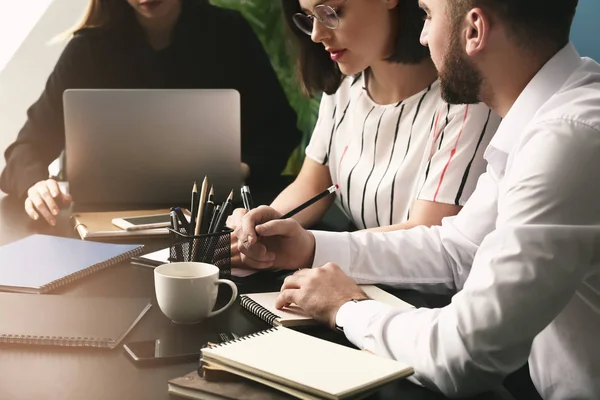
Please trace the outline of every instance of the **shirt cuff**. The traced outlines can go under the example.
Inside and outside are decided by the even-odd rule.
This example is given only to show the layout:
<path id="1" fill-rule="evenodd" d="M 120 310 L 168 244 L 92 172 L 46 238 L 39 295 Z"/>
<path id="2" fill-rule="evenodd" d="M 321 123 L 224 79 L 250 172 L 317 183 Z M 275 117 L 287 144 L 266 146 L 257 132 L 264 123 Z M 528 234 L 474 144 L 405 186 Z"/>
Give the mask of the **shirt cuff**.
<path id="1" fill-rule="evenodd" d="M 358 302 L 350 301 L 341 306 L 336 315 L 336 324 L 342 328 L 346 337 L 356 346 L 361 349 L 373 350 L 374 345 L 372 336 L 368 334 L 369 328 L 373 320 L 378 317 L 391 311 L 393 307 L 383 303 L 372 300 L 367 300 Z"/>
<path id="2" fill-rule="evenodd" d="M 321 267 L 330 262 L 337 264 L 344 271 L 348 273 L 351 261 L 349 234 L 336 232 L 315 231 L 311 231 L 315 239 L 315 247 L 314 258 L 312 268 Z"/>

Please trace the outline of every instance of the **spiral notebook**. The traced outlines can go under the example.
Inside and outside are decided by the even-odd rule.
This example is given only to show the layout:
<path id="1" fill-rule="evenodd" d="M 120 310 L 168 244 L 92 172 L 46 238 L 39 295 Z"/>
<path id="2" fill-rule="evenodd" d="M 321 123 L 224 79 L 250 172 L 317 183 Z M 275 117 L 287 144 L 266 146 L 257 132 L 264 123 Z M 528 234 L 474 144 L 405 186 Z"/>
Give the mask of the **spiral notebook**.
<path id="1" fill-rule="evenodd" d="M 304 312 L 301 308 L 294 304 L 281 310 L 275 309 L 275 302 L 280 292 L 269 292 L 267 293 L 259 293 L 240 295 L 240 302 L 241 306 L 271 325 L 278 326 L 294 327 L 315 325 L 318 323 Z M 394 307 L 407 310 L 415 307 L 373 285 L 360 285 L 361 288 L 369 298 L 384 303 Z"/>
<path id="2" fill-rule="evenodd" d="M 113 244 L 81 241 L 82 240 L 42 235 L 33 235 L 0 247 L 0 290 L 30 293 L 45 293 L 105 268 L 119 263 L 141 253 L 143 246 L 139 245 Z"/>
<path id="3" fill-rule="evenodd" d="M 89 298 L 77 296 L 55 295 L 37 296 L 28 294 L 8 293 L 0 293 L 0 343 L 13 344 L 108 348 L 115 348 L 151 307 L 150 299 L 145 298 Z"/>
<path id="4" fill-rule="evenodd" d="M 229 372 L 266 385 L 301 399 L 342 399 L 353 398 L 371 393 L 387 383 L 411 375 L 414 369 L 405 363 L 384 358 L 362 351 L 323 340 L 283 327 L 278 327 L 202 349 L 202 362 L 222 369 Z"/>

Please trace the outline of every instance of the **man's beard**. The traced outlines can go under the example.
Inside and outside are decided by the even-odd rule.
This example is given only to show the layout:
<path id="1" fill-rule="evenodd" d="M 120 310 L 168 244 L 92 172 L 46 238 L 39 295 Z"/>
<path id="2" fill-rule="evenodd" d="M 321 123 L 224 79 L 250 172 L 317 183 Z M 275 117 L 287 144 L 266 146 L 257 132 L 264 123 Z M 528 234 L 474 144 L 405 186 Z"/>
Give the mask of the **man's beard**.
<path id="1" fill-rule="evenodd" d="M 448 104 L 475 104 L 480 102 L 481 91 L 483 80 L 480 73 L 476 68 L 466 57 L 459 40 L 459 34 L 458 30 L 454 30 L 447 49 L 439 75 L 442 97 Z"/>

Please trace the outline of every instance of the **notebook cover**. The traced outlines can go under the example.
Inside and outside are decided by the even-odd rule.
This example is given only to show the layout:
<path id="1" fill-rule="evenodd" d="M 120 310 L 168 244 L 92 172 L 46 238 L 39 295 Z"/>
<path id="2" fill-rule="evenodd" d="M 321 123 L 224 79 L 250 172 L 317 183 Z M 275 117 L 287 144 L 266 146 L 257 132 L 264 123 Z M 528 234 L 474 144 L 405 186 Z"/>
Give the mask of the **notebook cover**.
<path id="1" fill-rule="evenodd" d="M 142 210 L 111 212 L 98 212 L 74 213 L 71 217 L 74 228 L 83 240 L 107 238 L 130 238 L 154 236 L 168 236 L 168 229 L 155 229 L 135 231 L 130 231 L 124 230 L 112 224 L 112 219 L 118 218 L 147 215 L 162 214 L 169 214 L 169 209 Z"/>
<path id="2" fill-rule="evenodd" d="M 172 379 L 168 381 L 168 389 L 169 393 L 186 398 L 195 399 L 211 399 L 236 400 L 280 400 L 293 399 L 294 397 L 286 395 L 254 382 L 250 380 L 246 380 L 235 382 L 210 382 L 200 377 L 196 371 L 194 371 L 182 377 Z"/>
<path id="3" fill-rule="evenodd" d="M 312 396 L 334 399 L 343 399 L 363 394 L 397 379 L 403 378 L 413 373 L 413 368 L 404 363 L 384 358 L 365 352 L 319 339 L 284 327 L 278 327 L 208 348 L 202 349 L 202 360 L 211 364 L 219 366 L 232 373 L 238 371 L 249 379 L 266 380 Z"/>
<path id="4" fill-rule="evenodd" d="M 257 293 L 241 295 L 240 300 L 241 306 L 271 325 L 276 326 L 282 325 L 288 327 L 309 326 L 318 324 L 313 319 L 304 312 L 301 308 L 294 304 L 281 310 L 275 309 L 275 302 L 280 292 L 268 292 L 266 293 Z M 371 299 L 385 303 L 394 307 L 406 310 L 414 308 L 413 306 L 373 285 L 361 285 L 361 288 Z"/>
<path id="5" fill-rule="evenodd" d="M 29 294 L 7 293 L 0 293 L 0 343 L 87 347 L 108 348 L 115 348 L 135 325 L 151 307 L 150 300 L 145 298 L 91 298 L 63 295 L 52 295 L 38 296 Z"/>
<path id="6" fill-rule="evenodd" d="M 0 247 L 0 290 L 35 293 L 44 293 L 104 268 L 129 259 L 142 251 L 143 245 L 114 244 L 80 241 L 82 240 L 42 235 L 33 235 Z"/>

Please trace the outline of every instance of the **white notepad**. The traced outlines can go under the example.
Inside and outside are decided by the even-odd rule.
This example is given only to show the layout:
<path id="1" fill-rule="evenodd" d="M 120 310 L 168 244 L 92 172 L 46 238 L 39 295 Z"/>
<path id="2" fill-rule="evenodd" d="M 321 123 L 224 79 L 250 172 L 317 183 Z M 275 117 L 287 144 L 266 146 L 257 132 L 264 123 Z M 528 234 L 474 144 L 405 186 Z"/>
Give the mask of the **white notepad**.
<path id="1" fill-rule="evenodd" d="M 301 308 L 294 304 L 281 310 L 275 309 L 275 302 L 280 293 L 278 292 L 261 293 L 245 294 L 240 296 L 240 302 L 241 306 L 271 325 L 276 326 L 280 325 L 290 327 L 315 325 L 318 323 L 314 319 L 305 313 Z M 390 294 L 374 285 L 360 285 L 361 288 L 369 298 L 389 305 L 395 308 L 405 310 L 413 309 L 414 307 L 408 303 Z"/>
<path id="2" fill-rule="evenodd" d="M 277 327 L 209 348 L 202 349 L 202 360 L 230 372 L 262 383 L 304 399 L 322 398 L 333 399 L 343 399 L 369 393 L 383 385 L 392 381 L 409 376 L 413 373 L 413 368 L 405 363 L 384 358 L 369 353 L 326 341 L 283 327 Z"/>

